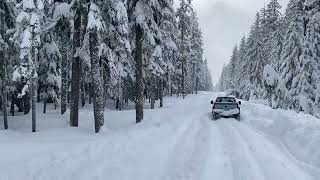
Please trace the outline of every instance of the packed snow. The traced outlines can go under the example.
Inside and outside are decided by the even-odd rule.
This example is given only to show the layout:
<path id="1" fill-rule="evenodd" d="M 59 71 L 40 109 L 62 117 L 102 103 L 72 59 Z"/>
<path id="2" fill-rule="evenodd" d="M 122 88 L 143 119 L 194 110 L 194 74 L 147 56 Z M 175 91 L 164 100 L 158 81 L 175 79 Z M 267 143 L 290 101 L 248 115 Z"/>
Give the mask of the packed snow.
<path id="1" fill-rule="evenodd" d="M 70 128 L 68 124 L 69 114 L 58 116 L 51 106 L 47 114 L 39 114 L 37 123 L 38 133 L 31 133 L 31 116 L 23 116 L 9 117 L 10 130 L 0 130 L 0 180 L 33 180 L 37 179 L 42 180 L 98 179 L 127 180 L 135 179 L 144 180 L 156 179 L 163 180 L 210 180 L 214 179 L 225 180 L 265 180 L 269 179 L 294 180 L 316 180 L 320 178 L 320 154 L 318 150 L 320 143 L 320 121 L 312 116 L 284 110 L 274 110 L 266 106 L 249 102 L 243 102 L 241 106 L 242 121 L 238 122 L 234 119 L 221 119 L 215 122 L 212 118 L 210 101 L 223 94 L 202 92 L 198 95 L 189 95 L 185 100 L 175 97 L 165 98 L 165 108 L 153 110 L 146 110 L 145 118 L 142 124 L 135 124 L 135 111 L 131 110 L 133 106 L 128 106 L 125 111 L 120 112 L 110 109 L 111 104 L 105 113 L 105 126 L 100 134 L 94 134 L 93 116 L 92 107 L 88 105 L 80 111 L 80 128 Z"/>

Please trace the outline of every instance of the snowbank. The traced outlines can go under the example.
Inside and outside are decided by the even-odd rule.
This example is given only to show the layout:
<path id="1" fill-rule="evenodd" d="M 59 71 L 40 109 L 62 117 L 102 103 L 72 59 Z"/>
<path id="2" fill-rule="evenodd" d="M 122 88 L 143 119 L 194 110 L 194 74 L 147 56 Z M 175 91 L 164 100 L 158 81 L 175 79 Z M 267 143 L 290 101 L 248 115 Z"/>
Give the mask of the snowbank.
<path id="1" fill-rule="evenodd" d="M 244 102 L 241 109 L 247 109 L 244 111 L 242 111 L 242 119 L 247 123 L 261 131 L 281 141 L 295 157 L 299 160 L 307 163 L 318 168 L 320 167 L 320 153 L 319 149 L 320 145 L 320 120 L 313 116 L 301 113 L 299 114 L 294 111 L 290 110 L 286 110 L 278 109 L 274 110 L 267 106 L 253 103 L 251 102 Z"/>

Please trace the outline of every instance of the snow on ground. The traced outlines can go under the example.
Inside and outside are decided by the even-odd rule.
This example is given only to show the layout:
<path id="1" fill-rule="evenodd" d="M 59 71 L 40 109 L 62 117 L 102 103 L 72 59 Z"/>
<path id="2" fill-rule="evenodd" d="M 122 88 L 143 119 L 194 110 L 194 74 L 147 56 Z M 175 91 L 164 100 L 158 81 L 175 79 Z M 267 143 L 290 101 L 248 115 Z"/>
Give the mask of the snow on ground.
<path id="1" fill-rule="evenodd" d="M 93 179 L 130 180 L 134 179 L 145 180 L 210 180 L 214 179 L 225 180 L 271 180 L 275 179 L 288 180 L 315 180 L 320 179 L 320 154 L 317 150 L 320 145 L 320 127 L 319 120 L 311 116 L 296 113 L 292 111 L 274 110 L 262 105 L 246 102 L 241 106 L 242 121 L 238 122 L 233 119 L 222 119 L 213 122 L 210 112 L 210 101 L 220 94 L 203 92 L 198 95 L 190 95 L 184 100 L 174 97 L 165 99 L 165 108 L 153 110 L 145 110 L 145 121 L 137 126 L 135 122 L 135 111 L 127 110 L 120 112 L 108 109 L 105 115 L 105 125 L 100 134 L 94 134 L 93 115 L 90 105 L 80 111 L 80 128 L 68 128 L 68 114 L 61 117 L 56 115 L 55 110 L 49 110 L 47 115 L 38 114 L 38 132 L 34 134 L 30 132 L 31 117 L 9 117 L 10 130 L 6 131 L 0 129 L 0 180 L 66 180 L 75 179 L 82 180 Z"/>

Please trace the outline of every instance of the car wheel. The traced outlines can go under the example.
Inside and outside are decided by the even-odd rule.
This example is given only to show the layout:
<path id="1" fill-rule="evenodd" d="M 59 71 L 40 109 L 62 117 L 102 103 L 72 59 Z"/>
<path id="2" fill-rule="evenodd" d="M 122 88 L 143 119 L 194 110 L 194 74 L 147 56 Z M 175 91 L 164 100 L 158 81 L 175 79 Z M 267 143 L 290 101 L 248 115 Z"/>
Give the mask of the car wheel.
<path id="1" fill-rule="evenodd" d="M 214 113 L 213 116 L 213 120 L 215 121 L 219 119 L 219 115 Z"/>
<path id="2" fill-rule="evenodd" d="M 236 114 L 236 118 L 239 122 L 240 120 L 240 114 L 238 114 L 237 116 Z"/>

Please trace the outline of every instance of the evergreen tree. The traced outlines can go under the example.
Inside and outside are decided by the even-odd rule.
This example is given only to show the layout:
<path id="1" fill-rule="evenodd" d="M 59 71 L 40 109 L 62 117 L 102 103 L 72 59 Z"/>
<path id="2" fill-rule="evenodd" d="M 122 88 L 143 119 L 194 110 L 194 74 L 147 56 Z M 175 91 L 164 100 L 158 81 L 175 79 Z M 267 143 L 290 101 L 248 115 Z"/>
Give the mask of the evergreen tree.
<path id="1" fill-rule="evenodd" d="M 41 99 L 43 100 L 44 104 L 44 108 L 43 112 L 46 113 L 46 106 L 47 102 L 51 102 L 56 104 L 58 101 L 58 97 L 60 93 L 60 87 L 59 87 L 61 76 L 60 69 L 61 55 L 57 45 L 56 44 L 53 39 L 53 37 L 50 33 L 48 34 L 47 34 L 45 38 L 45 42 L 43 46 L 40 50 L 39 68 L 38 72 L 39 80 L 39 88 Z"/>
<path id="2" fill-rule="evenodd" d="M 112 97 L 116 99 L 116 107 L 121 110 L 123 104 L 124 96 L 128 96 L 128 93 L 125 93 L 124 86 L 124 81 L 129 81 L 133 79 L 134 73 L 134 68 L 133 59 L 131 55 L 132 52 L 129 37 L 129 30 L 127 10 L 125 5 L 122 1 L 112 0 L 103 8 L 108 12 L 106 18 L 109 23 L 110 29 L 109 35 L 105 41 L 109 42 L 109 46 L 110 52 L 108 49 L 109 56 L 107 59 L 108 62 L 105 62 L 109 71 L 108 77 L 109 79 L 109 93 Z"/>
<path id="3" fill-rule="evenodd" d="M 134 47 L 136 68 L 136 122 L 138 123 L 143 120 L 143 99 L 144 95 L 143 72 L 143 67 L 145 64 L 149 68 L 153 66 L 158 69 L 154 69 L 152 73 L 157 73 L 162 72 L 157 61 L 159 61 L 159 50 L 162 50 L 159 47 L 159 42 L 161 42 L 161 36 L 159 28 L 159 16 L 161 9 L 159 1 L 136 0 L 128 2 L 129 17 L 131 17 L 129 20 L 130 23 L 134 24 L 133 31 L 135 42 L 133 46 Z M 153 59 L 146 61 L 148 57 Z"/>
<path id="4" fill-rule="evenodd" d="M 238 70 L 237 65 L 239 62 L 238 58 L 239 58 L 238 46 L 236 44 L 234 47 L 230 61 L 230 70 L 231 78 L 234 84 L 234 81 L 236 77 L 235 75 L 237 71 Z"/>
<path id="5" fill-rule="evenodd" d="M 81 55 L 84 50 L 82 48 L 85 32 L 85 23 L 87 19 L 86 17 L 88 13 L 86 9 L 85 0 L 75 0 L 72 9 L 73 9 L 74 17 L 74 23 L 73 46 L 73 51 L 72 67 L 71 88 L 71 92 L 70 115 L 70 125 L 76 127 L 78 126 L 79 104 L 80 93 L 80 89 L 82 70 L 81 62 L 82 60 Z"/>
<path id="6" fill-rule="evenodd" d="M 86 94 L 89 94 L 89 104 L 93 97 L 94 105 L 95 129 L 97 133 L 104 122 L 103 112 L 107 98 L 115 99 L 116 108 L 122 110 L 124 102 L 134 101 L 136 105 L 136 123 L 143 121 L 143 108 L 144 98 L 150 98 L 152 108 L 157 100 L 160 100 L 160 107 L 164 105 L 163 96 L 174 93 L 186 95 L 201 90 L 212 90 L 212 80 L 207 61 L 203 61 L 203 39 L 197 16 L 191 5 L 191 0 L 180 0 L 180 7 L 177 12 L 173 7 L 174 0 L 135 0 L 131 1 L 121 0 L 90 1 L 86 0 L 27 0 L 19 1 L 11 0 L 0 2 L 0 68 L 3 108 L 5 112 L 7 103 L 6 95 L 10 94 L 11 100 L 11 111 L 13 116 L 15 105 L 22 112 L 28 113 L 30 108 L 30 99 L 32 99 L 32 117 L 33 131 L 36 131 L 35 123 L 36 117 L 36 95 L 38 95 L 38 102 L 44 100 L 44 112 L 46 112 L 46 102 L 61 102 L 61 114 L 65 113 L 70 99 L 70 126 L 78 126 L 79 97 L 84 107 L 86 100 Z M 10 92 L 8 86 L 12 87 Z"/>
<path id="7" fill-rule="evenodd" d="M 257 97 L 261 96 L 261 92 L 260 92 L 262 84 L 262 76 L 264 65 L 264 58 L 262 48 L 263 48 L 261 32 L 261 21 L 260 16 L 258 13 L 256 16 L 256 20 L 254 24 L 251 29 L 250 34 L 247 41 L 247 48 L 246 61 L 245 68 L 246 70 L 244 75 L 243 73 L 243 77 L 247 79 L 251 86 L 246 86 L 251 89 L 243 89 L 243 93 L 248 93 L 249 90 L 250 94 L 246 94 L 245 97 L 249 97 L 253 95 Z M 253 85 L 254 88 L 252 90 Z"/>
<path id="8" fill-rule="evenodd" d="M 285 15 L 284 20 L 287 25 L 287 30 L 284 36 L 283 49 L 281 53 L 280 60 L 281 65 L 279 70 L 280 74 L 281 82 L 279 89 L 281 92 L 279 101 L 283 106 L 288 105 L 292 108 L 293 104 L 292 103 L 291 96 L 294 90 L 292 86 L 293 84 L 293 79 L 299 75 L 300 71 L 299 65 L 300 67 L 299 59 L 302 53 L 302 49 L 304 36 L 304 25 L 303 18 L 304 14 L 303 9 L 303 4 L 304 4 L 303 0 L 291 0 L 288 5 Z"/>
<path id="9" fill-rule="evenodd" d="M 160 29 L 162 36 L 162 47 L 163 51 L 162 53 L 163 59 L 167 67 L 163 67 L 166 73 L 165 81 L 167 86 L 167 93 L 171 95 L 172 93 L 172 89 L 173 85 L 172 78 L 174 75 L 175 70 L 174 63 L 176 59 L 176 55 L 178 51 L 177 44 L 177 30 L 175 12 L 173 6 L 173 1 L 169 1 L 169 3 L 167 4 L 162 4 L 163 13 L 162 14 L 160 22 Z"/>
<path id="10" fill-rule="evenodd" d="M 192 26 L 191 45 L 191 63 L 190 61 L 191 67 L 191 72 L 189 73 L 191 76 L 191 93 L 194 93 L 196 90 L 197 92 L 197 84 L 199 77 L 199 73 L 201 69 L 201 65 L 203 62 L 203 41 L 201 29 L 199 27 L 198 19 L 196 14 L 193 10 L 192 17 Z"/>
<path id="11" fill-rule="evenodd" d="M 266 7 L 262 9 L 260 15 L 257 16 L 255 24 L 251 28 L 250 34 L 247 40 L 243 39 L 238 52 L 238 65 L 240 73 L 236 75 L 236 85 L 240 91 L 241 97 L 246 99 L 257 98 L 264 98 L 269 100 L 270 104 L 273 108 L 288 108 L 307 113 L 312 114 L 319 112 L 320 90 L 319 80 L 320 70 L 319 66 L 320 60 L 320 52 L 318 46 L 318 39 L 320 38 L 319 13 L 320 8 L 319 1 L 309 0 L 290 0 L 283 18 L 280 12 L 280 6 L 277 0 L 272 0 Z M 229 65 L 225 66 L 221 75 L 219 85 L 221 90 L 226 90 L 231 88 L 228 84 L 230 80 L 228 69 L 233 69 L 235 63 L 232 60 Z"/>
<path id="12" fill-rule="evenodd" d="M 306 16 L 305 23 L 307 23 L 305 31 L 305 41 L 303 48 L 303 55 L 305 55 L 305 59 L 303 65 L 306 68 L 301 68 L 303 69 L 308 68 L 310 73 L 311 78 L 308 83 L 308 87 L 310 84 L 311 90 L 304 90 L 309 94 L 305 96 L 312 101 L 312 103 L 313 109 L 310 110 L 313 114 L 314 110 L 319 111 L 320 109 L 320 79 L 319 81 L 320 73 L 320 51 L 319 47 L 320 29 L 319 25 L 320 15 L 320 5 L 319 1 L 313 1 L 307 0 L 305 10 L 306 8 Z"/>
<path id="13" fill-rule="evenodd" d="M 100 36 L 100 31 L 104 31 L 104 25 L 102 21 L 102 18 L 100 14 L 100 10 L 98 6 L 96 4 L 92 3 L 91 2 L 88 17 L 88 21 L 87 30 L 89 34 L 89 46 L 91 61 L 91 71 L 92 75 L 93 93 L 94 117 L 95 127 L 95 132 L 99 134 L 100 128 L 104 123 L 104 97 L 103 95 L 104 91 L 100 66 L 99 47 L 101 34 Z"/>
<path id="14" fill-rule="evenodd" d="M 7 88 L 8 82 L 8 75 L 7 71 L 8 65 L 8 55 L 10 55 L 6 52 L 9 51 L 9 47 L 7 41 L 5 37 L 5 33 L 8 28 L 9 26 L 10 28 L 10 19 L 12 19 L 9 15 L 8 17 L 9 12 L 8 5 L 6 2 L 2 1 L 0 3 L 0 79 L 1 97 L 0 108 L 2 109 L 3 115 L 4 125 L 4 129 L 8 129 L 8 125 L 7 106 L 7 100 L 8 86 Z"/>
<path id="15" fill-rule="evenodd" d="M 238 87 L 239 86 L 241 81 L 243 77 L 244 71 L 245 68 L 243 68 L 246 64 L 246 62 L 245 57 L 247 48 L 246 47 L 246 36 L 242 37 L 239 47 L 237 58 L 238 62 L 236 65 L 237 72 L 236 70 L 235 75 L 235 83 Z"/>
<path id="16" fill-rule="evenodd" d="M 26 93 L 31 92 L 32 106 L 32 131 L 35 132 L 36 130 L 36 94 L 37 64 L 38 48 L 41 42 L 40 37 L 42 29 L 41 28 L 43 21 L 44 11 L 43 13 L 44 6 L 43 1 L 39 0 L 35 3 L 34 1 L 30 0 L 25 0 L 20 3 L 18 7 L 19 14 L 16 18 L 16 31 L 14 35 L 14 38 L 19 45 L 20 49 L 20 63 L 16 68 L 14 72 L 14 77 L 20 77 L 20 79 L 25 78 L 27 83 L 22 90 L 19 96 L 20 97 L 24 96 Z"/>
<path id="17" fill-rule="evenodd" d="M 61 113 L 62 115 L 66 112 L 67 108 L 67 100 L 69 85 L 70 63 L 71 57 L 70 59 L 71 54 L 69 50 L 72 49 L 71 46 L 71 40 L 72 36 L 71 31 L 73 29 L 71 25 L 72 23 L 71 5 L 66 2 L 59 4 L 56 5 L 53 15 L 52 19 L 57 21 L 57 23 L 55 27 L 56 32 L 56 36 L 59 40 L 57 41 L 58 45 L 61 55 Z M 62 8 L 65 11 L 61 11 Z"/>
<path id="18" fill-rule="evenodd" d="M 179 45 L 178 45 L 180 50 L 179 61 L 179 65 L 178 65 L 181 78 L 180 79 L 180 86 L 178 94 L 182 93 L 184 99 L 185 97 L 187 92 L 186 91 L 187 72 L 188 66 L 187 65 L 189 55 L 190 45 L 190 37 L 192 28 L 191 23 L 191 14 L 193 10 L 191 6 L 191 0 L 180 0 L 180 6 L 177 11 L 178 24 L 179 32 Z"/>

